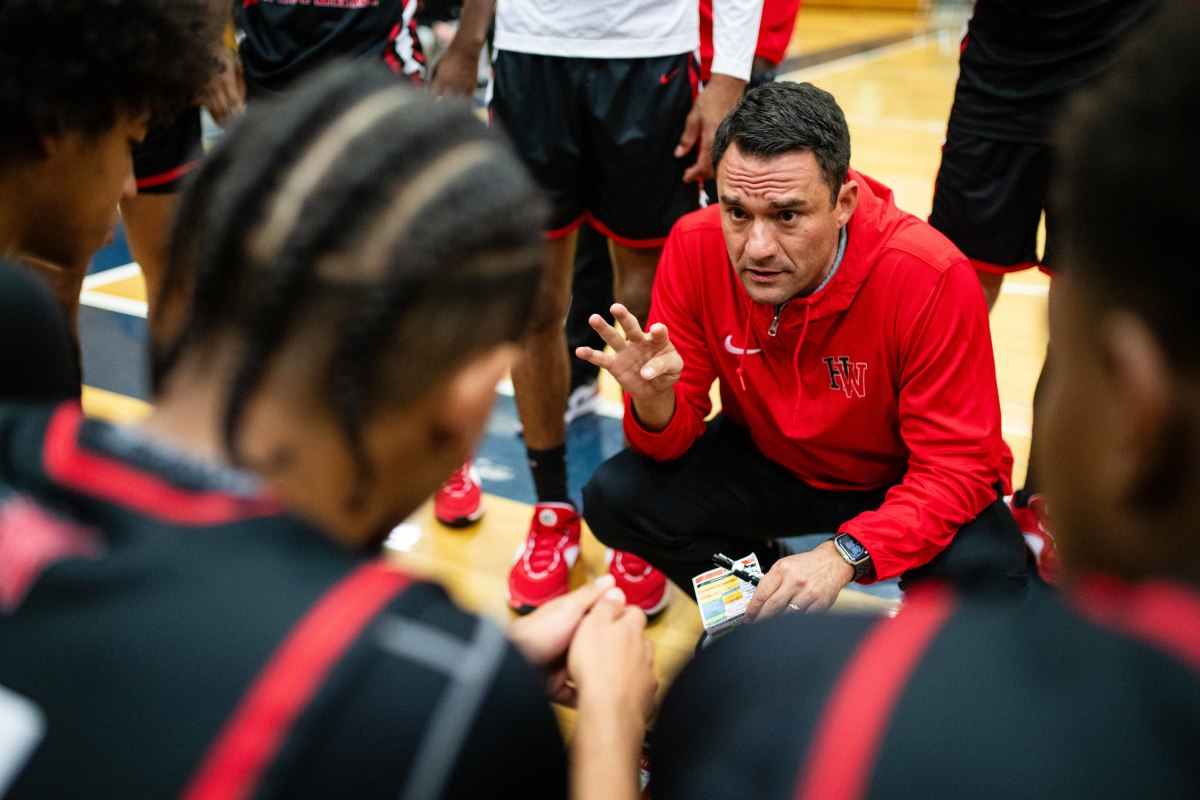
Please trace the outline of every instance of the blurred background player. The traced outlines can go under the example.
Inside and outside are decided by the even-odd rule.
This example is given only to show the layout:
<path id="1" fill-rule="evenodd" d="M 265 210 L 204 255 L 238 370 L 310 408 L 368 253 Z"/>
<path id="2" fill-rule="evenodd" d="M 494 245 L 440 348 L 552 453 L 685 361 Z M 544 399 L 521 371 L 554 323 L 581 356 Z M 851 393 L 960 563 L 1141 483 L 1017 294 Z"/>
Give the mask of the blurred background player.
<path id="1" fill-rule="evenodd" d="M 1114 63 L 1116 43 L 1157 5 L 1157 0 L 978 0 L 961 45 L 960 69 L 929 222 L 971 258 L 991 310 L 1000 294 L 1004 274 L 1036 267 L 1051 274 L 1057 246 L 1056 209 L 1048 209 L 1050 128 L 1068 93 L 1094 80 Z M 1047 529 L 1036 469 L 1041 379 L 1034 395 L 1029 464 L 1024 487 L 1013 496 L 1012 510 L 1036 557 L 1040 574 L 1053 581 L 1056 557 Z M 1046 236 L 1041 258 L 1037 252 L 1037 232 L 1044 211 Z"/>
<path id="2" fill-rule="evenodd" d="M 208 45 L 221 35 L 213 0 L 114 0 L 93 4 L 54 0 L 13 0 L 0 7 L 0 116 L 6 121 L 0 132 L 0 254 L 29 263 L 50 283 L 73 330 L 81 286 L 90 258 L 113 234 L 119 203 L 136 192 L 130 150 L 143 140 L 153 122 L 171 119 L 201 94 L 218 68 Z"/>
<path id="3" fill-rule="evenodd" d="M 513 138 L 518 152 L 552 200 L 549 265 L 540 305 L 511 374 L 537 498 L 527 541 L 515 558 L 508 584 L 509 605 L 525 612 L 566 591 L 569 572 L 579 551 L 580 520 L 567 488 L 564 418 L 570 378 L 563 324 L 571 294 L 571 269 L 577 229 L 586 220 L 608 237 L 615 278 L 614 293 L 637 314 L 645 315 L 660 248 L 675 219 L 698 205 L 697 182 L 708 176 L 711 133 L 740 95 L 751 70 L 754 37 L 761 14 L 761 0 L 722 0 L 715 6 L 713 79 L 698 94 L 693 54 L 700 39 L 696 0 L 633 0 L 590 7 L 587 13 L 565 13 L 557 3 L 501 0 L 497 8 L 491 112 L 495 121 Z M 665 581 L 635 559 L 625 562 L 614 558 L 612 571 L 633 602 L 652 612 L 665 595 Z"/>
<path id="4" fill-rule="evenodd" d="M 562 798 L 567 792 L 560 736 L 539 682 L 521 656 L 540 666 L 553 697 L 578 705 L 576 797 L 634 797 L 637 753 L 655 687 L 641 610 L 628 608 L 608 575 L 513 625 L 513 646 L 494 625 L 459 612 L 438 587 L 413 580 L 374 559 L 387 532 L 421 503 L 478 439 L 531 308 L 545 259 L 537 188 L 507 146 L 462 104 L 435 101 L 401 85 L 381 67 L 354 64 L 320 76 L 249 113 L 206 160 L 184 193 L 164 287 L 191 299 L 181 331 L 155 360 L 156 404 L 144 422 L 126 428 L 83 418 L 78 404 L 0 405 L 0 681 L 6 736 L 1 780 L 14 797 L 476 797 L 488 795 Z"/>
<path id="5" fill-rule="evenodd" d="M 747 796 L 762 798 L 939 797 L 1105 798 L 1190 796 L 1200 777 L 1200 461 L 1200 324 L 1194 309 L 1200 281 L 1190 265 L 1200 216 L 1200 154 L 1195 145 L 1200 111 L 1200 4 L 1165 2 L 1162 17 L 1132 39 L 1116 67 L 1073 101 L 1056 132 L 1051 195 L 1060 239 L 1049 309 L 1056 368 L 1046 377 L 1040 465 L 1061 551 L 1064 591 L 1032 593 L 1026 605 L 938 590 L 910 597 L 896 620 L 787 616 L 735 632 L 699 656 L 673 686 L 655 728 L 654 798 Z"/>

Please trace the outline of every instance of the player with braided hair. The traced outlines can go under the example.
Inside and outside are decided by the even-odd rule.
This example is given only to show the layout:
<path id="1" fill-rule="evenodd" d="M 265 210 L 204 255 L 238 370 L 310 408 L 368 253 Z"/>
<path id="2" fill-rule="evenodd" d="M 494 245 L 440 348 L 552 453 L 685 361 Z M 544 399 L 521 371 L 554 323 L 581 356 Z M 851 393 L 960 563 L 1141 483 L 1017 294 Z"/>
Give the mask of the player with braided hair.
<path id="1" fill-rule="evenodd" d="M 509 635 L 456 609 L 442 591 L 373 561 L 387 532 L 419 505 L 475 444 L 534 303 L 543 263 L 542 200 L 515 155 L 462 104 L 434 100 L 399 84 L 382 66 L 340 66 L 250 110 L 200 168 L 183 196 L 163 292 L 188 308 L 155 358 L 156 404 L 147 420 L 129 429 L 81 419 L 77 406 L 0 406 L 0 565 L 9 547 L 39 554 L 21 569 L 0 569 L 0 708 L 23 708 L 25 750 L 7 776 L 17 796 L 244 796 L 561 797 L 567 792 L 561 741 L 529 662 L 541 667 L 555 700 L 578 702 L 579 797 L 602 785 L 606 796 L 636 796 L 636 756 L 655 690 L 643 615 L 602 579 L 513 624 Z"/>

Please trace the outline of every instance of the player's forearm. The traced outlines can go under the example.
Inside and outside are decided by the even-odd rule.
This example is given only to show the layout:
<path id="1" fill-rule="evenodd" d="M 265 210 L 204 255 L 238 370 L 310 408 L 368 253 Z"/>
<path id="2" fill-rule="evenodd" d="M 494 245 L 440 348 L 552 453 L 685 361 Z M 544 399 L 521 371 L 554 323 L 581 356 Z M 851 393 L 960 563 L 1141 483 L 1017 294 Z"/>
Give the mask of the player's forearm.
<path id="1" fill-rule="evenodd" d="M 487 39 L 487 35 L 495 9 L 495 0 L 465 0 L 462 7 L 454 40 L 451 46 L 469 47 L 477 56 Z"/>
<path id="2" fill-rule="evenodd" d="M 635 800 L 639 797 L 638 760 L 645 733 L 640 713 L 626 702 L 614 702 L 613 697 L 595 696 L 585 693 L 580 695 L 578 719 L 571 747 L 570 783 L 572 800 Z"/>

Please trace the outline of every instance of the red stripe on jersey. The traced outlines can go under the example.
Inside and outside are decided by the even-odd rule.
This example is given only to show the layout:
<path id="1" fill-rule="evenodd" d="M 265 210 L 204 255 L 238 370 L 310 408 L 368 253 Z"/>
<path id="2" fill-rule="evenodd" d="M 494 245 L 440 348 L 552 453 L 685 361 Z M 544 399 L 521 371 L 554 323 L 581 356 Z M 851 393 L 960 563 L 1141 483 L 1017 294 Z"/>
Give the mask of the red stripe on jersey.
<path id="1" fill-rule="evenodd" d="M 167 523 L 189 525 L 216 525 L 253 517 L 279 514 L 282 508 L 273 500 L 265 497 L 243 498 L 219 491 L 192 491 L 178 487 L 159 477 L 103 454 L 84 450 L 78 445 L 78 434 L 83 421 L 82 409 L 77 402 L 67 402 L 54 412 L 47 429 L 43 455 L 45 471 L 54 481 Z"/>
<path id="2" fill-rule="evenodd" d="M 175 180 L 193 170 L 198 166 L 199 161 L 193 161 L 181 165 L 167 172 L 156 175 L 136 179 L 136 185 L 138 189 L 144 189 L 165 184 Z"/>
<path id="3" fill-rule="evenodd" d="M 412 579 L 379 561 L 360 567 L 328 591 L 299 622 L 260 673 L 209 750 L 182 796 L 188 800 L 229 800 L 254 796 L 270 763 L 276 757 L 295 721 L 316 695 L 329 672 L 380 610 L 410 584 Z"/>
<path id="4" fill-rule="evenodd" d="M 905 606 L 894 620 L 883 621 L 873 628 L 841 674 L 818 725 L 795 795 L 797 799 L 845 800 L 864 796 L 893 710 L 910 676 L 931 642 L 954 610 L 955 600 L 952 591 L 940 586 L 928 586 L 909 591 Z"/>
<path id="5" fill-rule="evenodd" d="M 1200 671 L 1200 592 L 1177 583 L 1160 580 L 1152 580 L 1134 584 L 1127 584 L 1113 577 L 1096 575 L 1085 579 L 1076 591 L 1069 594 L 1072 604 L 1081 615 L 1096 624 L 1130 636 L 1180 659 L 1196 671 Z"/>

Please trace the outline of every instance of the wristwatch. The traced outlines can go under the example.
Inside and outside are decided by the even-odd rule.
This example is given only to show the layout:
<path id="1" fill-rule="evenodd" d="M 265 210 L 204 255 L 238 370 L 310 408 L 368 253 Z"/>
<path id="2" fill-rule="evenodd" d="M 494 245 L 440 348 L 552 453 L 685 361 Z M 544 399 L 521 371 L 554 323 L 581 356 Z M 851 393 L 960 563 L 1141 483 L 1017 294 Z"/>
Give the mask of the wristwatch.
<path id="1" fill-rule="evenodd" d="M 842 557 L 854 570 L 853 580 L 857 581 L 866 576 L 873 568 L 870 555 L 866 548 L 856 539 L 848 533 L 841 533 L 833 538 L 833 543 Z"/>

